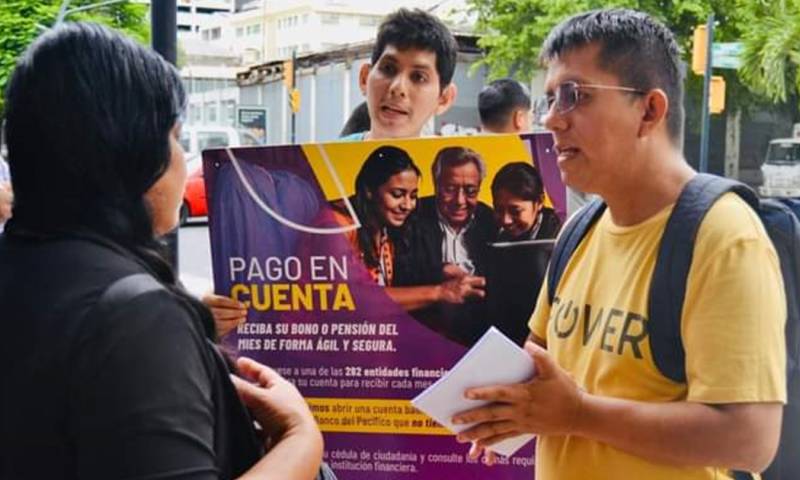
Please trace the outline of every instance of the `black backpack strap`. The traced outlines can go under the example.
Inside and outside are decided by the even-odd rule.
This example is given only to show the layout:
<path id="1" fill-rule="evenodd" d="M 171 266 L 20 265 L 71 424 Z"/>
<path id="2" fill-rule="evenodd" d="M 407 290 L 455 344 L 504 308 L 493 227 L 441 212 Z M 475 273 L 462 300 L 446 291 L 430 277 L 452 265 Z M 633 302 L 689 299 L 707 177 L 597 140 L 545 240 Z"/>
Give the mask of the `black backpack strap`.
<path id="1" fill-rule="evenodd" d="M 600 217 L 605 210 L 606 205 L 602 200 L 595 198 L 573 215 L 574 216 L 564 227 L 554 247 L 549 266 L 547 277 L 548 299 L 550 304 L 552 304 L 557 287 L 569 260 L 588 231 Z"/>
<path id="2" fill-rule="evenodd" d="M 685 353 L 681 337 L 681 317 L 686 290 L 686 284 L 692 260 L 696 236 L 705 214 L 722 195 L 732 191 L 738 194 L 752 206 L 757 206 L 759 200 L 750 189 L 741 183 L 728 179 L 707 174 L 697 174 L 683 189 L 669 218 L 662 236 L 649 293 L 648 314 L 650 318 L 647 323 L 651 350 L 655 364 L 662 374 L 677 382 L 685 382 Z"/>

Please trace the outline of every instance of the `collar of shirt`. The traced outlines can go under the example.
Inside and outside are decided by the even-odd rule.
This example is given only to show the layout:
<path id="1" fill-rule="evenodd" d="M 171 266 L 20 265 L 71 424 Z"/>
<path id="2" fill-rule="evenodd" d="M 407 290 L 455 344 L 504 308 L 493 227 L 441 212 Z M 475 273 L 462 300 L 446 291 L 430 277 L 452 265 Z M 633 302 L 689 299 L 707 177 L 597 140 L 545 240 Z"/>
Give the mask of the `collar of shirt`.
<path id="1" fill-rule="evenodd" d="M 450 263 L 458 266 L 468 273 L 473 274 L 475 270 L 475 265 L 466 244 L 465 234 L 474 223 L 474 214 L 469 220 L 464 227 L 457 231 L 449 225 L 443 217 L 439 214 L 439 225 L 443 232 L 442 249 L 442 259 L 444 263 Z"/>

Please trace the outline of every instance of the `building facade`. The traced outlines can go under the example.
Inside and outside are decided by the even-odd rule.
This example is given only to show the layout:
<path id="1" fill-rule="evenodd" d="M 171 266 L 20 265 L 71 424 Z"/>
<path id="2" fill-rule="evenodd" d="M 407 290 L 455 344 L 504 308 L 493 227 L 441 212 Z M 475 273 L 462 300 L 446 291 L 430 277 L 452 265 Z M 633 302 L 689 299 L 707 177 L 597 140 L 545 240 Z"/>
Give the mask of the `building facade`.
<path id="1" fill-rule="evenodd" d="M 385 15 L 401 7 L 424 7 L 433 2 L 429 0 L 383 0 L 379 2 L 372 0 L 258 0 L 239 4 L 240 10 L 230 15 L 213 17 L 200 31 L 201 38 L 240 56 L 245 65 L 252 65 L 289 58 L 295 53 L 302 55 L 330 50 L 340 46 L 369 40 L 375 37 L 377 27 Z"/>
<path id="2" fill-rule="evenodd" d="M 363 42 L 324 52 L 298 56 L 296 70 L 296 85 L 301 95 L 301 106 L 295 117 L 295 139 L 297 143 L 331 141 L 337 139 L 340 131 L 353 109 L 364 100 L 358 84 L 358 73 L 362 64 L 369 63 L 373 42 Z M 288 90 L 284 82 L 284 60 L 277 60 L 250 67 L 239 74 L 237 80 L 240 90 L 240 105 L 265 107 L 267 111 L 267 144 L 285 144 L 291 141 L 291 111 L 288 100 Z M 454 81 L 458 87 L 458 93 L 455 103 L 448 112 L 433 119 L 427 129 L 428 133 L 467 134 L 476 132 L 479 124 L 477 109 L 477 95 L 486 82 L 486 70 L 482 68 L 473 71 L 472 65 L 481 58 L 481 51 L 476 45 L 477 37 L 456 35 L 459 45 L 458 61 Z"/>

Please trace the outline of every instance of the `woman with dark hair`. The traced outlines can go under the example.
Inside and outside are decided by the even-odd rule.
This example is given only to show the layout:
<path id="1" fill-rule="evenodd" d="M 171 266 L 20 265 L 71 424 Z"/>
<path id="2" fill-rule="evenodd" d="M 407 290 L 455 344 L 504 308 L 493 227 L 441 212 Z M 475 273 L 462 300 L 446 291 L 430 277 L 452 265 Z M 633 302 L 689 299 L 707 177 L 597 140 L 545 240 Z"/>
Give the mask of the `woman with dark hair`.
<path id="1" fill-rule="evenodd" d="M 544 207 L 544 186 L 539 172 L 533 165 L 522 162 L 508 163 L 500 169 L 493 179 L 491 186 L 495 219 L 499 229 L 498 241 L 512 241 L 546 239 L 551 239 L 556 237 L 561 226 L 561 222 L 553 209 Z"/>
<path id="2" fill-rule="evenodd" d="M 386 292 L 394 301 L 410 311 L 422 309 L 439 303 L 460 304 L 474 292 L 474 277 L 466 275 L 448 277 L 442 283 L 433 285 L 411 285 L 403 279 L 397 279 L 395 264 L 401 255 L 408 271 L 408 262 L 412 260 L 410 240 L 414 212 L 417 205 L 418 185 L 422 174 L 407 152 L 396 146 L 380 146 L 368 156 L 356 178 L 355 187 L 356 193 L 348 199 L 361 224 L 361 228 L 347 233 L 349 242 L 359 254 L 374 281 L 380 285 L 387 287 Z M 341 201 L 334 204 L 334 213 L 337 224 L 352 224 L 353 220 Z"/>
<path id="3" fill-rule="evenodd" d="M 5 331 L 11 338 L 0 354 L 6 368 L 1 392 L 0 477 L 21 479 L 98 478 L 231 478 L 258 474 L 263 478 L 290 479 L 314 478 L 321 460 L 322 439 L 311 414 L 297 390 L 269 368 L 244 358 L 236 362 L 242 379 L 231 376 L 215 344 L 214 323 L 208 309 L 178 286 L 157 237 L 175 228 L 187 171 L 178 138 L 186 97 L 177 71 L 153 52 L 99 25 L 69 24 L 42 34 L 20 59 L 8 86 L 6 101 L 8 156 L 15 193 L 14 214 L 0 240 L 0 306 Z M 263 429 L 259 440 L 250 413 Z"/>
<path id="4" fill-rule="evenodd" d="M 392 146 L 382 146 L 371 153 L 357 175 L 355 183 L 355 193 L 349 200 L 361 224 L 361 228 L 348 232 L 348 240 L 358 251 L 373 280 L 381 286 L 393 286 L 394 270 L 395 242 L 406 242 L 404 224 L 416 207 L 419 183 L 421 172 L 407 153 L 402 149 Z M 335 204 L 335 213 L 340 223 L 352 223 L 349 213 L 339 204 Z"/>

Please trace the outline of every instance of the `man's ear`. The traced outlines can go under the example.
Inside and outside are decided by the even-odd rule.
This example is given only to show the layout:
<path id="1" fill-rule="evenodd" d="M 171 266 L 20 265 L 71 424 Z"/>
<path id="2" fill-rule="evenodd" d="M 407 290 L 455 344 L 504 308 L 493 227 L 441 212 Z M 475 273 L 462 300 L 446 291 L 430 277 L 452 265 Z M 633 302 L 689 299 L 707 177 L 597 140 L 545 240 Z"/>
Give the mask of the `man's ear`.
<path id="1" fill-rule="evenodd" d="M 659 89 L 653 89 L 646 94 L 643 99 L 643 106 L 644 108 L 640 127 L 639 136 L 642 137 L 647 136 L 660 127 L 666 128 L 666 118 L 669 111 L 669 98 L 663 90 Z"/>
<path id="2" fill-rule="evenodd" d="M 359 72 L 359 87 L 363 95 L 366 97 L 367 93 L 367 80 L 372 66 L 368 62 L 361 65 Z"/>
<path id="3" fill-rule="evenodd" d="M 526 126 L 526 115 L 529 113 L 523 109 L 515 109 L 512 116 L 512 126 L 515 132 L 521 132 L 527 129 Z"/>
<path id="4" fill-rule="evenodd" d="M 450 84 L 445 87 L 439 95 L 437 108 L 434 115 L 440 115 L 444 113 L 451 107 L 455 100 L 457 93 L 457 88 L 455 84 L 451 82 Z"/>

